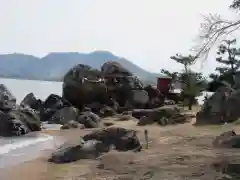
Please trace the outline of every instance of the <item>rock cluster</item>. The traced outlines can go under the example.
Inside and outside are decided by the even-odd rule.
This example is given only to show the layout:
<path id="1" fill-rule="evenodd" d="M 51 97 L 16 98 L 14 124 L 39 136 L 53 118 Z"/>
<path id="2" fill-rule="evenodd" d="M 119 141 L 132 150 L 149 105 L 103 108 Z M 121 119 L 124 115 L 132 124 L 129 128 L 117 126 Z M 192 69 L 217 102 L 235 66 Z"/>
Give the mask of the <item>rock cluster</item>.
<path id="1" fill-rule="evenodd" d="M 18 106 L 16 103 L 16 99 L 4 85 L 0 85 L 0 136 L 17 136 L 26 134 L 32 131 L 37 131 L 41 130 L 41 122 L 45 122 L 63 125 L 62 129 L 77 128 L 96 128 L 103 127 L 104 123 L 101 122 L 103 117 L 111 116 L 128 111 L 132 111 L 132 115 L 140 120 L 139 125 L 147 124 L 144 119 L 149 119 L 162 125 L 186 122 L 186 118 L 175 108 L 161 109 L 155 108 L 162 106 L 164 102 L 164 97 L 157 88 L 149 85 L 144 87 L 141 81 L 129 71 L 116 62 L 111 61 L 104 64 L 100 70 L 94 69 L 89 66 L 79 64 L 75 66 L 67 72 L 63 79 L 62 96 L 51 94 L 43 101 L 35 97 L 33 93 L 29 93 Z"/>
<path id="2" fill-rule="evenodd" d="M 109 106 L 113 106 L 115 111 L 120 111 L 131 108 L 142 108 L 158 106 L 163 104 L 164 100 L 162 95 L 157 88 L 155 88 L 152 86 L 148 86 L 144 87 L 142 82 L 139 79 L 126 69 L 124 68 L 118 63 L 114 61 L 109 61 L 102 65 L 101 71 L 91 68 L 91 67 L 79 64 L 70 69 L 65 76 L 63 82 L 63 97 L 68 100 L 71 104 L 79 109 L 81 109 L 87 106 L 89 107 L 95 105 L 94 111 L 99 111 L 100 109 L 99 105 L 103 104 Z"/>
<path id="3" fill-rule="evenodd" d="M 181 112 L 180 108 L 177 106 L 163 106 L 163 107 L 151 109 L 134 109 L 132 112 L 132 116 L 138 119 L 138 125 L 141 126 L 149 124 L 157 123 L 162 126 L 174 124 L 180 124 L 188 122 L 195 116 L 191 114 L 187 114 L 181 113 Z"/>

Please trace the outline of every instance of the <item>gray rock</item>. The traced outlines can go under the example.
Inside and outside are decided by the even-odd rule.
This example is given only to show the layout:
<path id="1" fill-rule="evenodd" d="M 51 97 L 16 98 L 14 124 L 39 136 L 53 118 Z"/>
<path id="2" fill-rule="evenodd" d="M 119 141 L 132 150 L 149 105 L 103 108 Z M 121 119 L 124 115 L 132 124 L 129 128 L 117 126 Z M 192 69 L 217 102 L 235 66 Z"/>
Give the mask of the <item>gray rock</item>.
<path id="1" fill-rule="evenodd" d="M 105 75 L 110 75 L 117 74 L 117 75 L 121 74 L 127 76 L 132 76 L 133 74 L 125 68 L 119 63 L 115 61 L 109 61 L 105 63 L 104 63 L 101 68 L 101 70 L 104 74 Z"/>
<path id="2" fill-rule="evenodd" d="M 82 144 L 77 145 L 73 145 L 65 144 L 59 148 L 56 152 L 54 152 L 49 160 L 50 162 L 59 163 L 66 163 L 76 161 L 82 159 L 95 159 L 101 155 L 101 153 L 106 152 L 108 152 L 109 149 L 100 142 L 95 140 L 90 140 L 92 141 L 87 141 Z"/>
<path id="3" fill-rule="evenodd" d="M 54 94 L 50 94 L 47 99 L 43 102 L 42 107 L 40 111 L 40 115 L 41 121 L 49 121 L 52 116 L 57 112 L 62 109 L 66 107 L 70 107 L 72 106 L 66 99 Z"/>
<path id="4" fill-rule="evenodd" d="M 5 111 L 6 111 L 16 108 L 16 99 L 11 93 L 5 85 L 1 84 L 0 85 L 0 110 Z"/>
<path id="5" fill-rule="evenodd" d="M 101 142 L 107 146 L 114 146 L 116 150 L 122 151 L 135 150 L 140 151 L 142 147 L 139 141 L 135 131 L 131 130 L 124 129 L 124 128 L 111 127 L 109 128 L 104 129 L 85 135 L 82 139 L 86 141 L 91 140 L 96 140 Z"/>
<path id="6" fill-rule="evenodd" d="M 238 135 L 234 132 L 236 131 L 228 131 L 226 132 L 225 132 L 216 137 L 214 141 L 213 140 L 213 145 L 214 147 L 229 148 L 240 148 L 240 135 Z"/>
<path id="7" fill-rule="evenodd" d="M 36 98 L 33 93 L 30 93 L 26 95 L 22 101 L 21 100 L 20 106 L 25 107 L 26 107 L 26 106 L 36 110 L 40 111 L 42 103 L 42 102 L 41 100 Z"/>
<path id="8" fill-rule="evenodd" d="M 108 117 L 112 116 L 116 114 L 116 111 L 112 108 L 108 106 L 104 106 L 106 107 L 101 108 L 100 113 L 101 117 Z"/>
<path id="9" fill-rule="evenodd" d="M 139 120 L 137 124 L 139 126 L 149 125 L 154 123 L 154 121 L 148 117 L 146 116 L 142 116 Z"/>
<path id="10" fill-rule="evenodd" d="M 86 127 L 84 125 L 77 122 L 78 121 L 71 120 L 69 121 L 60 128 L 63 129 L 73 129 L 71 128 L 78 129 L 76 128 L 80 129 L 84 129 Z"/>
<path id="11" fill-rule="evenodd" d="M 207 99 L 200 111 L 198 113 L 196 119 L 196 124 L 222 124 L 226 122 L 230 123 L 231 122 L 236 121 L 240 116 L 240 112 L 238 108 L 240 105 L 240 89 L 235 90 L 227 86 L 219 88 L 216 93 L 211 96 L 211 97 Z"/>
<path id="12" fill-rule="evenodd" d="M 78 116 L 78 110 L 76 108 L 72 107 L 65 107 L 61 109 L 56 112 L 49 120 L 49 122 L 55 123 L 58 124 L 65 124 L 69 122 L 71 120 L 72 120 L 76 121 Z"/>
<path id="13" fill-rule="evenodd" d="M 12 110 L 8 112 L 0 112 L 0 136 L 18 136 L 26 134 L 32 131 L 40 131 L 41 129 L 41 124 L 39 116 L 35 111 L 29 108 L 25 108 L 25 109 L 20 108 L 18 109 Z"/>
<path id="14" fill-rule="evenodd" d="M 134 109 L 132 112 L 132 116 L 138 119 L 140 119 L 143 117 L 145 117 L 141 120 L 138 122 L 142 125 L 146 124 L 144 123 L 150 124 L 148 123 L 158 122 L 159 124 L 164 126 L 170 124 L 176 124 L 189 122 L 190 118 L 191 120 L 191 115 L 181 114 L 180 109 L 176 106 L 164 106 L 160 108 L 150 109 Z M 140 122 L 141 121 L 143 121 L 143 122 Z M 154 122 L 151 122 L 152 121 Z"/>
<path id="15" fill-rule="evenodd" d="M 99 71 L 88 66 L 80 64 L 78 64 L 68 71 L 64 77 L 63 84 L 63 97 L 67 99 L 72 105 L 80 109 L 82 109 L 83 108 L 85 104 L 89 104 L 95 102 L 100 102 L 104 104 L 106 101 L 108 96 L 107 93 L 107 89 L 104 83 L 105 82 L 99 81 L 102 73 Z"/>
<path id="16" fill-rule="evenodd" d="M 80 114 L 85 115 L 92 119 L 92 121 L 96 123 L 100 123 L 101 122 L 101 118 L 96 114 L 90 111 L 85 111 L 87 112 L 83 112 Z"/>
<path id="17" fill-rule="evenodd" d="M 95 128 L 99 127 L 99 123 L 95 122 L 90 116 L 86 115 L 81 115 L 77 118 L 77 122 L 84 125 L 86 128 Z"/>

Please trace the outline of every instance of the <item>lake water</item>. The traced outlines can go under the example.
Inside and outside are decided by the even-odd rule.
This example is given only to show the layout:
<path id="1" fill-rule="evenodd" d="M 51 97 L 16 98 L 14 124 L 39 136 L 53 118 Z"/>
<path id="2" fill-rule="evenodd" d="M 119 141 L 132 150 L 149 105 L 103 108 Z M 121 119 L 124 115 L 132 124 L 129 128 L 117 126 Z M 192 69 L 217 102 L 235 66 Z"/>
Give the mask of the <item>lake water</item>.
<path id="1" fill-rule="evenodd" d="M 31 134 L 24 137 L 4 138 L 0 138 L 0 168 L 2 168 L 10 165 L 14 165 L 38 156 L 43 149 L 50 149 L 55 147 L 55 142 L 52 136 L 48 136 L 40 133 Z M 28 93 L 33 92 L 36 97 L 44 101 L 51 93 L 59 95 L 63 94 L 62 93 L 62 82 L 37 81 L 31 80 L 22 80 L 10 79 L 0 78 L 0 84 L 4 84 L 11 92 L 16 98 L 19 104 L 22 100 Z"/>
<path id="2" fill-rule="evenodd" d="M 0 84 L 4 84 L 12 93 L 17 99 L 18 104 L 28 93 L 33 92 L 37 98 L 44 100 L 52 93 L 59 95 L 62 95 L 62 82 L 41 81 L 28 80 L 24 80 L 8 79 L 0 78 Z"/>

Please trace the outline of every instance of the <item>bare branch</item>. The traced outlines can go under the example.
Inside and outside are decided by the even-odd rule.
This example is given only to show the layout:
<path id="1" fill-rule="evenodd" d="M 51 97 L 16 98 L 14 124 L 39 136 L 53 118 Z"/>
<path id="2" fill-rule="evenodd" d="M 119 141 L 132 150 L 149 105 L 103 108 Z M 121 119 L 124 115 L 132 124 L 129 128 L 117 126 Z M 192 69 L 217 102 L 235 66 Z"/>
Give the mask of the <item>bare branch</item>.
<path id="1" fill-rule="evenodd" d="M 235 21 L 231 21 L 222 19 L 219 15 L 214 15 L 210 14 L 207 18 L 205 15 L 204 19 L 205 21 L 206 22 L 201 24 L 201 31 L 199 36 L 200 42 L 200 44 L 196 47 L 195 47 L 194 51 L 196 51 L 197 57 L 207 57 L 208 54 L 211 49 L 217 42 L 219 40 L 223 38 L 232 33 L 240 28 L 240 20 Z"/>

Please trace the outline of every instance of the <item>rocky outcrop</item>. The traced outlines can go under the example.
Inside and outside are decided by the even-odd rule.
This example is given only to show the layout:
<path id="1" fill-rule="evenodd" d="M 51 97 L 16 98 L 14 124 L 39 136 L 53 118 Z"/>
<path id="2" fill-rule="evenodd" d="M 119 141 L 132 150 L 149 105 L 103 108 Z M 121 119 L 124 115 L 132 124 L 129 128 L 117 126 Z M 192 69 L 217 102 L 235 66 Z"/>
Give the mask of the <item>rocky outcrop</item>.
<path id="1" fill-rule="evenodd" d="M 85 104 L 89 104 L 93 102 L 97 102 L 106 103 L 107 99 L 107 90 L 105 85 L 101 78 L 101 72 L 97 70 L 85 65 L 79 64 L 70 69 L 64 77 L 63 82 L 63 97 L 67 99 L 71 104 L 79 109 L 82 109 Z"/>
<path id="2" fill-rule="evenodd" d="M 114 61 L 109 61 L 102 65 L 101 71 L 92 68 L 81 64 L 75 66 L 64 76 L 63 87 L 63 97 L 69 101 L 73 106 L 79 109 L 83 109 L 85 107 L 90 107 L 93 112 L 99 113 L 102 108 L 104 108 L 100 105 L 105 105 L 109 107 L 113 108 L 114 111 L 118 112 L 122 110 L 128 103 L 128 107 L 143 108 L 161 106 L 163 103 L 163 97 L 160 92 L 155 87 L 149 86 L 144 88 L 143 83 L 139 79 L 126 69 L 124 68 L 118 63 Z"/>
<path id="3" fill-rule="evenodd" d="M 101 120 L 99 116 L 89 111 L 84 111 L 86 112 L 83 112 L 78 116 L 77 121 L 78 123 L 82 124 L 87 128 L 96 128 L 101 127 Z"/>
<path id="4" fill-rule="evenodd" d="M 78 109 L 75 108 L 71 106 L 69 107 L 65 107 L 56 111 L 48 120 L 49 123 L 60 124 L 65 124 L 69 121 L 74 120 L 72 121 L 76 121 L 78 117 Z"/>

